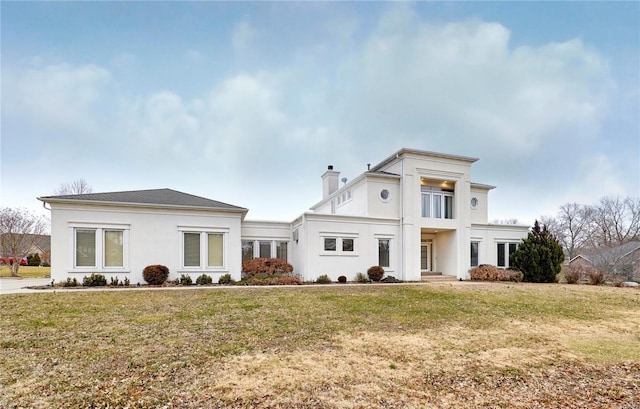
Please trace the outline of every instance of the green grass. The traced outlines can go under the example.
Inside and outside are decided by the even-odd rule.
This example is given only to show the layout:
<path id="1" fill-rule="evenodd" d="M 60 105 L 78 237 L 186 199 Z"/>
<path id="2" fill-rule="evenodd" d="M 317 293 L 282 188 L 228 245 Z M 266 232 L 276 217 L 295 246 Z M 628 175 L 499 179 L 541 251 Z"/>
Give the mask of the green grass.
<path id="1" fill-rule="evenodd" d="M 640 369 L 640 290 L 583 286 L 494 284 L 490 285 L 420 286 L 369 285 L 324 287 L 101 291 L 67 292 L 62 290 L 30 295 L 7 295 L 0 298 L 0 388 L 6 391 L 0 398 L 0 406 L 76 407 L 81 406 L 144 407 L 261 406 L 340 407 L 357 398 L 363 407 L 424 407 L 425 391 L 447 381 L 446 388 L 433 390 L 433 396 L 460 385 L 458 375 L 488 389 L 477 400 L 459 401 L 449 407 L 475 407 L 486 401 L 496 407 L 509 402 L 509 391 L 497 391 L 489 382 L 526 375 L 550 376 L 548 371 L 570 371 L 573 375 L 559 383 L 590 376 L 612 390 L 622 390 L 621 402 L 627 402 L 629 383 L 639 385 L 638 377 L 629 382 L 624 373 L 630 364 L 632 373 Z M 589 406 L 585 395 L 576 392 L 573 402 Z M 519 397 L 525 406 L 536 401 Z M 549 396 L 556 396 L 557 390 L 548 390 Z"/>
<path id="2" fill-rule="evenodd" d="M 18 276 L 22 278 L 33 278 L 50 277 L 51 267 L 40 267 L 24 266 L 20 266 L 18 272 Z M 0 268 L 0 277 L 11 277 L 11 272 L 9 266 L 2 265 Z"/>

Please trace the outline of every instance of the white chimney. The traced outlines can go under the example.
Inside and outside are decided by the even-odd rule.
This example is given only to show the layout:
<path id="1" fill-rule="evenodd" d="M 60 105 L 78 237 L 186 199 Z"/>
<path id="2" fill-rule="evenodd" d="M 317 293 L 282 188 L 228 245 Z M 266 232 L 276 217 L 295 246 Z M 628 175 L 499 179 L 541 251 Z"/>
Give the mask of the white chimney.
<path id="1" fill-rule="evenodd" d="M 339 185 L 338 186 L 340 172 L 334 171 L 332 165 L 329 165 L 327 171 L 322 175 L 323 193 L 323 200 L 328 197 L 338 189 Z"/>

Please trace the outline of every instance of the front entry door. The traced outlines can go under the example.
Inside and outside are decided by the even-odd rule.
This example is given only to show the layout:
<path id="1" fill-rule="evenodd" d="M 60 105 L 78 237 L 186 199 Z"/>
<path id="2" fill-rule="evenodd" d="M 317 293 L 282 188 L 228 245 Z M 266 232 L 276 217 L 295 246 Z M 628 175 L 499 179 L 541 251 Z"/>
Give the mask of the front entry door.
<path id="1" fill-rule="evenodd" d="M 426 242 L 425 242 L 421 244 L 421 270 L 423 271 L 430 272 L 432 268 L 431 263 L 431 249 L 432 243 Z"/>

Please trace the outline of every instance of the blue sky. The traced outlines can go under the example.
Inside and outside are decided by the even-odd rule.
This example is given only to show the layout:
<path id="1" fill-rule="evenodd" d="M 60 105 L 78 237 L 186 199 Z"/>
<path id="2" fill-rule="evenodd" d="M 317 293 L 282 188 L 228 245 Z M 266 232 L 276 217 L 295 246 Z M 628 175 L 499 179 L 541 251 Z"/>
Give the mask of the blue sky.
<path id="1" fill-rule="evenodd" d="M 37 197 L 51 194 L 58 185 L 83 177 L 97 192 L 167 187 L 249 208 L 251 219 L 291 220 L 321 199 L 321 175 L 330 163 L 349 180 L 402 147 L 479 157 L 472 169 L 472 181 L 496 185 L 490 196 L 490 219 L 516 218 L 529 225 L 540 215 L 552 215 L 565 202 L 594 203 L 604 195 L 640 196 L 640 2 L 423 2 L 417 3 L 353 2 L 10 2 L 0 2 L 2 90 L 0 203 L 43 212 Z"/>

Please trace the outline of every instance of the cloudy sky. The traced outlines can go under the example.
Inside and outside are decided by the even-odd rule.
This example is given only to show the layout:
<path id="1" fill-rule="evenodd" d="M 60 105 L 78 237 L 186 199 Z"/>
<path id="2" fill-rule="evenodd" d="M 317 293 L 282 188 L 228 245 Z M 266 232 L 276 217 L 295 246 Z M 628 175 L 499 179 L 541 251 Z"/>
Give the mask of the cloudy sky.
<path id="1" fill-rule="evenodd" d="M 249 218 L 290 221 L 321 199 L 321 175 L 330 163 L 349 180 L 402 147 L 478 157 L 472 169 L 472 181 L 499 186 L 491 192 L 490 219 L 516 218 L 528 225 L 538 216 L 555 214 L 560 205 L 567 202 L 593 203 L 605 195 L 640 196 L 640 2 L 432 2 L 410 3 L 319 2 L 237 3 L 195 2 L 1 2 L 1 205 L 43 211 L 36 197 L 51 194 L 60 184 L 83 178 L 98 192 L 160 188 L 167 187 L 249 208 Z"/>

